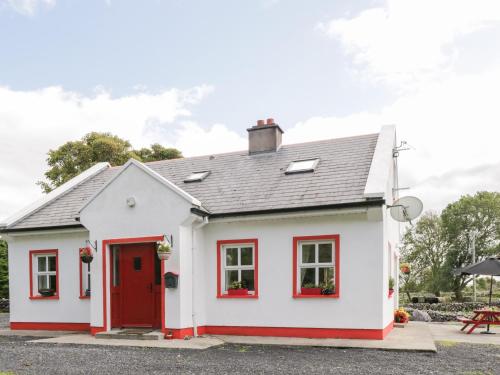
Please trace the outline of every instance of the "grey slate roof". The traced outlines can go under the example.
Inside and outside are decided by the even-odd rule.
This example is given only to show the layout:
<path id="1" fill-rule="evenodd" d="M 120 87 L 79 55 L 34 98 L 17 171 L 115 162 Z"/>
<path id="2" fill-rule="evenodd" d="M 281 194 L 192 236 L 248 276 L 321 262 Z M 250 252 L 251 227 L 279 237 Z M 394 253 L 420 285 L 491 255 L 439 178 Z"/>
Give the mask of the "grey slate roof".
<path id="1" fill-rule="evenodd" d="M 150 168 L 169 180 L 202 202 L 203 207 L 213 214 L 233 214 L 243 212 L 325 206 L 366 202 L 363 194 L 377 140 L 378 134 L 335 139 L 282 146 L 277 152 L 251 155 L 246 151 L 145 163 Z M 74 225 L 78 209 L 113 176 L 119 171 L 121 167 L 111 167 L 84 182 L 7 229 L 20 229 Z M 311 158 L 319 158 L 319 162 L 314 172 L 310 173 L 288 174 L 284 173 L 291 161 Z M 189 173 L 208 170 L 210 174 L 201 182 L 183 183 Z"/>

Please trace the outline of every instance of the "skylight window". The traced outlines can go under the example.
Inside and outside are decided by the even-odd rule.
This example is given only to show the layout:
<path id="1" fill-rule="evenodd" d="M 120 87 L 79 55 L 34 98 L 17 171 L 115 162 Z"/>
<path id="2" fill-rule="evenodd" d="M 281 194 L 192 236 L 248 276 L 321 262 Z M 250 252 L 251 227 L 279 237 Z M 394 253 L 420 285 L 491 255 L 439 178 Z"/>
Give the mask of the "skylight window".
<path id="1" fill-rule="evenodd" d="M 199 182 L 205 179 L 210 173 L 210 171 L 202 171 L 198 172 L 194 172 L 189 175 L 184 181 L 185 183 L 194 182 Z"/>
<path id="2" fill-rule="evenodd" d="M 314 171 L 320 159 L 316 158 L 314 159 L 300 160 L 291 162 L 287 169 L 285 173 L 288 174 L 299 173 L 310 172 Z"/>

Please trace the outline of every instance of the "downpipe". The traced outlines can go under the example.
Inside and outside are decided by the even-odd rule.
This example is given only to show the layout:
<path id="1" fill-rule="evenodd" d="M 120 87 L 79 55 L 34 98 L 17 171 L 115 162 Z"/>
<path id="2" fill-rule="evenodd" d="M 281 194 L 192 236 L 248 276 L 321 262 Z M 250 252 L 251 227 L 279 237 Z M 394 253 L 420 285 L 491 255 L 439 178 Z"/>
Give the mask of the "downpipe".
<path id="1" fill-rule="evenodd" d="M 192 249 L 191 248 L 192 256 L 192 278 L 191 276 L 192 284 L 192 313 L 193 335 L 194 337 L 198 337 L 197 325 L 196 316 L 196 310 L 195 305 L 196 301 L 195 290 L 196 292 L 195 281 L 195 248 L 194 241 L 195 237 L 194 235 L 196 230 L 200 229 L 205 226 L 209 222 L 207 217 L 202 218 L 202 222 L 196 225 L 192 225 L 191 235 L 191 239 Z"/>

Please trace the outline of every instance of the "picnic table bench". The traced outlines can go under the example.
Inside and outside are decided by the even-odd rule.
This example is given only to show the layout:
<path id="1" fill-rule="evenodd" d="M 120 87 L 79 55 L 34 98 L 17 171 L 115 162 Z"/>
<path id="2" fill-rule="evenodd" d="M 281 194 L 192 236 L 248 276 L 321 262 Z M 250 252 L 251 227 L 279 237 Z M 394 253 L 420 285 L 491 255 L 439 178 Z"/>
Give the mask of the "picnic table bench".
<path id="1" fill-rule="evenodd" d="M 472 333 L 477 327 L 487 325 L 500 325 L 500 311 L 486 310 L 474 310 L 475 316 L 471 319 L 461 317 L 457 319 L 464 324 L 460 331 L 464 331 L 467 327 L 471 326 L 472 327 L 467 331 L 467 335 L 468 334 Z"/>

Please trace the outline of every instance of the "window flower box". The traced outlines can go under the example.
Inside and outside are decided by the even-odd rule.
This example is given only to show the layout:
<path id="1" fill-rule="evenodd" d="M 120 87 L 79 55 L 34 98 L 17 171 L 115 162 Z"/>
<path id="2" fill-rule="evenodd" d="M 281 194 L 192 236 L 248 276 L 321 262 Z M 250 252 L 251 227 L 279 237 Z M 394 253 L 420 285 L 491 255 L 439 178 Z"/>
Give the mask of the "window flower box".
<path id="1" fill-rule="evenodd" d="M 55 295 L 55 290 L 51 289 L 39 289 L 39 294 L 43 297 L 51 297 Z"/>
<path id="2" fill-rule="evenodd" d="M 317 287 L 309 288 L 302 287 L 301 290 L 301 294 L 304 295 L 321 295 L 322 293 L 322 289 L 321 287 Z"/>
<path id="3" fill-rule="evenodd" d="M 227 292 L 228 292 L 228 295 L 234 295 L 239 296 L 244 295 L 248 295 L 248 290 L 247 288 L 243 288 L 235 289 L 230 288 Z"/>

